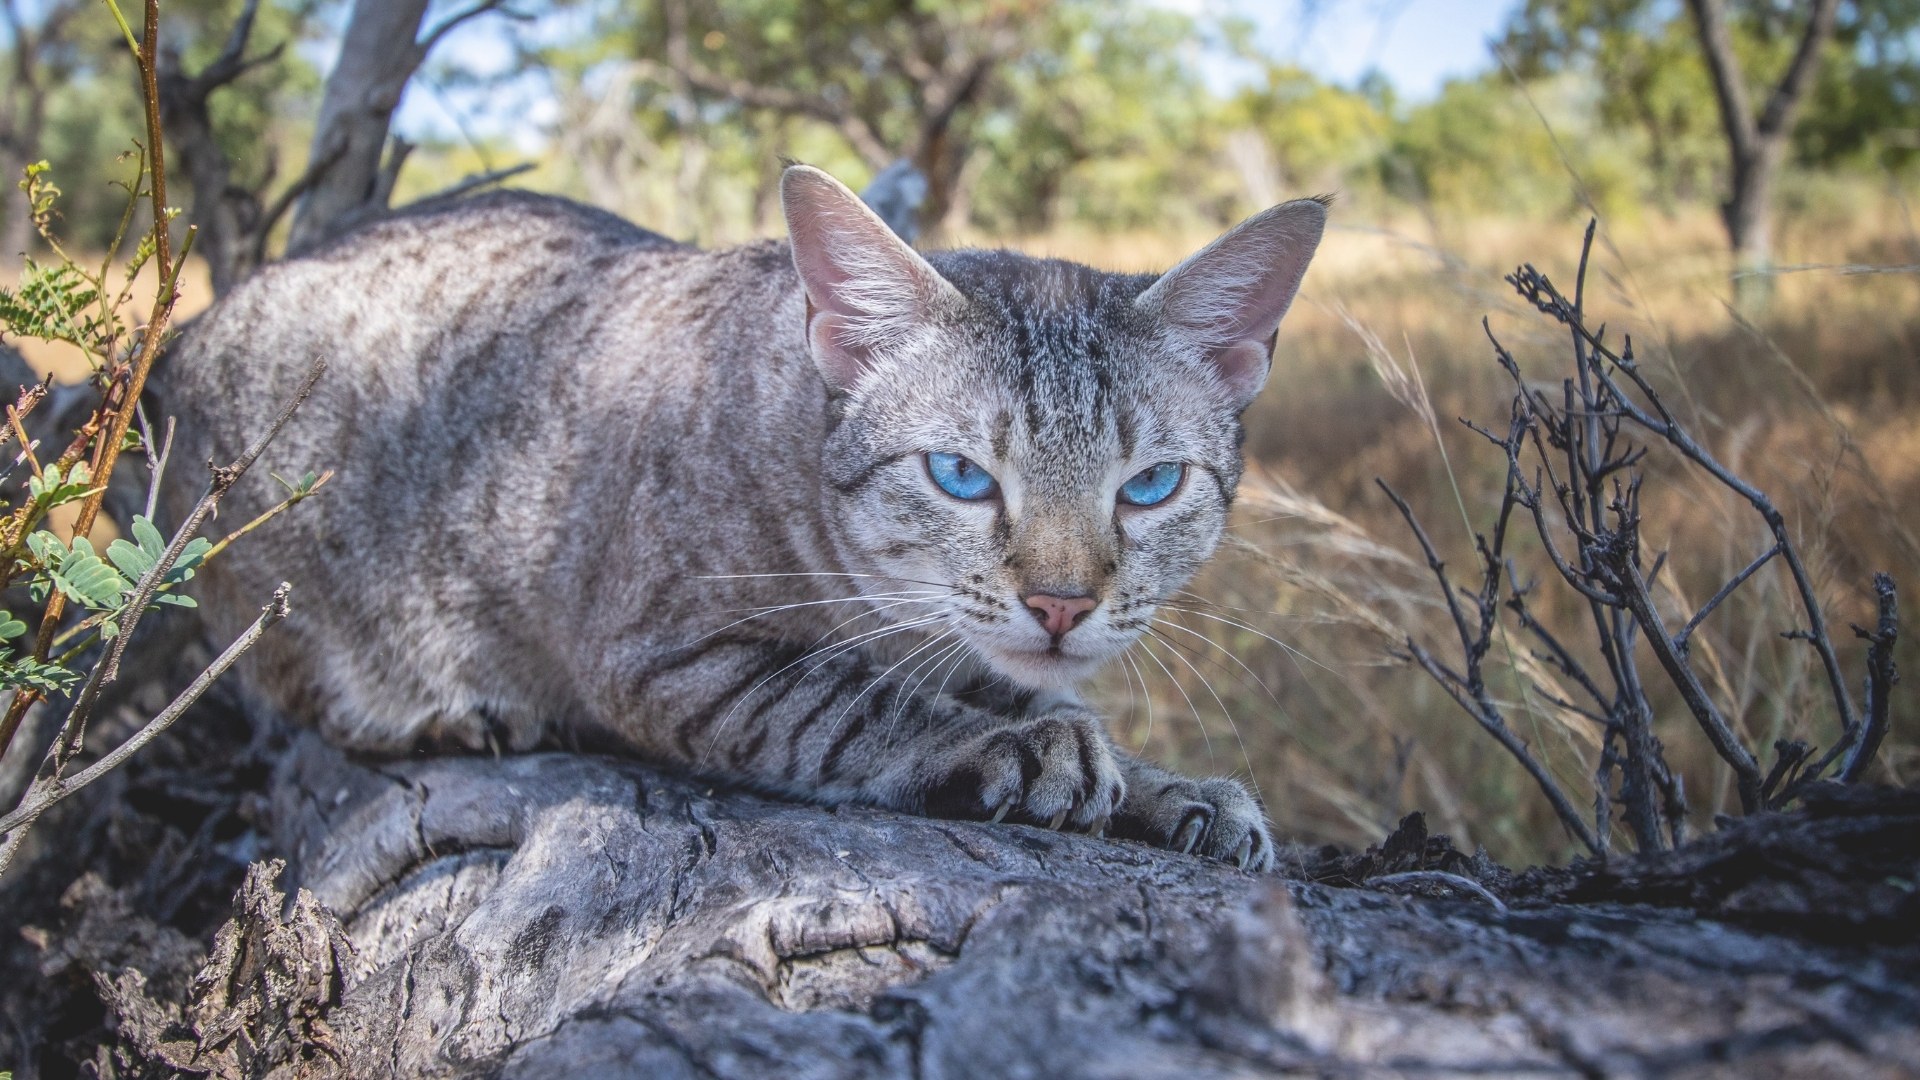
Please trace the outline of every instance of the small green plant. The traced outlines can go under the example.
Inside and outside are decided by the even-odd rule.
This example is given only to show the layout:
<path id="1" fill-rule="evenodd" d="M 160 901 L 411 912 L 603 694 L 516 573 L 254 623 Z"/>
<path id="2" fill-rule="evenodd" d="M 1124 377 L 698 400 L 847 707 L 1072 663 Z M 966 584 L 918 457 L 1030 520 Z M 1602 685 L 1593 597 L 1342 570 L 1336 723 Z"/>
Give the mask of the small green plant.
<path id="1" fill-rule="evenodd" d="M 128 197 L 117 230 L 96 266 L 77 259 L 63 245 L 56 226 L 61 192 L 43 161 L 29 166 L 19 184 L 51 260 L 27 260 L 14 289 L 0 289 L 0 338 L 30 338 L 75 350 L 85 359 L 97 400 L 71 432 L 58 415 L 33 438 L 27 420 L 50 397 L 47 385 L 25 386 L 0 425 L 0 453 L 18 444 L 11 468 L 0 458 L 0 478 L 28 470 L 11 505 L 0 509 L 0 590 L 22 590 L 37 612 L 0 609 L 0 690 L 12 694 L 0 723 L 0 754 L 5 752 L 34 703 L 71 695 L 64 723 L 46 748 L 44 762 L 14 808 L 0 817 L 0 874 L 12 862 L 28 829 L 51 806 L 112 768 L 172 724 L 206 688 L 288 611 L 284 584 L 250 629 L 224 651 L 176 700 L 114 749 L 69 776 L 68 769 L 82 753 L 86 725 L 143 615 L 163 607 L 192 608 L 196 602 L 182 590 L 199 568 L 244 533 L 316 492 L 329 477 L 324 473 L 286 482 L 287 498 L 218 543 L 199 534 L 219 502 L 306 397 L 323 366 L 317 364 L 301 392 L 237 461 L 214 470 L 203 497 L 169 539 L 152 518 L 172 436 L 158 442 L 139 404 L 147 377 L 168 336 L 180 268 L 195 235 L 191 226 L 176 254 L 169 230 L 178 212 L 166 205 L 164 151 L 159 127 L 156 64 L 157 4 L 147 3 L 145 37 L 136 40 L 114 1 L 106 0 L 134 55 L 148 109 L 146 141 L 120 160 L 133 162 L 132 176 L 119 184 Z M 148 468 L 146 514 L 133 516 L 124 536 L 99 549 L 90 537 L 122 453 L 144 456 Z M 156 293 L 143 321 L 128 318 L 140 273 L 151 266 L 157 279 Z M 53 529 L 52 511 L 73 504 L 78 508 L 68 528 Z M 128 238 L 143 206 L 151 223 L 125 254 Z M 47 439 L 66 439 L 58 448 L 42 445 Z"/>

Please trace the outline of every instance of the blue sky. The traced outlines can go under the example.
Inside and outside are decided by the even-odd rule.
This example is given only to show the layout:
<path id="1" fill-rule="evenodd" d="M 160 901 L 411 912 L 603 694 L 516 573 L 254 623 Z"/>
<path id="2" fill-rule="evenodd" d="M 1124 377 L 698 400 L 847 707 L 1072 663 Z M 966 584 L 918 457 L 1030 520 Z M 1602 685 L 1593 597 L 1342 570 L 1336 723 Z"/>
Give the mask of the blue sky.
<path id="1" fill-rule="evenodd" d="M 1373 68 L 1383 71 L 1404 99 L 1423 100 L 1432 97 L 1447 79 L 1484 70 L 1491 62 L 1486 42 L 1497 35 L 1518 2 L 1514 0 L 1310 0 L 1224 0 L 1225 9 L 1254 21 L 1263 52 L 1296 61 L 1323 77 L 1348 85 Z M 1206 11 L 1205 0 L 1169 4 L 1190 11 Z"/>
<path id="2" fill-rule="evenodd" d="M 1486 43 L 1498 33 L 1519 0 L 1153 0 L 1162 5 L 1200 17 L 1234 15 L 1252 21 L 1260 49 L 1273 57 L 1295 62 L 1328 79 L 1348 86 L 1374 68 L 1384 73 L 1404 100 L 1419 101 L 1432 97 L 1447 79 L 1482 71 L 1492 63 Z M 400 131 L 456 138 L 455 110 L 471 129 L 492 134 L 504 126 L 528 148 L 538 138 L 529 127 L 552 121 L 551 106 L 525 85 L 516 91 L 497 88 L 485 95 L 460 90 L 443 96 L 430 86 L 414 85 L 405 96 L 398 120 Z M 439 48 L 462 67 L 481 72 L 502 67 L 509 59 L 507 35 L 525 31 L 515 23 L 483 17 L 455 31 Z M 1230 63 L 1211 63 L 1205 69 L 1226 89 L 1243 73 Z M 331 65 L 331 57 L 320 57 L 323 68 Z"/>

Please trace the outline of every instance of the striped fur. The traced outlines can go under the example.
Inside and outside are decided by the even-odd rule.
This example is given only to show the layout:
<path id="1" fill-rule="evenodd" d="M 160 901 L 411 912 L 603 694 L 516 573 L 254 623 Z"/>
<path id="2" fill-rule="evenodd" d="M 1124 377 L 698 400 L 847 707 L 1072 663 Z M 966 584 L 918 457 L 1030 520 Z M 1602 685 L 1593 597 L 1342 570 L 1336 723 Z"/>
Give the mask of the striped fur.
<path id="1" fill-rule="evenodd" d="M 203 605 L 215 633 L 235 633 L 281 578 L 295 584 L 296 613 L 247 660 L 244 681 L 259 701 L 358 749 L 396 754 L 424 745 L 525 749 L 551 738 L 622 750 L 792 796 L 942 814 L 1116 831 L 1263 866 L 1272 847 L 1260 809 L 1237 783 L 1180 779 L 1118 753 L 1071 689 L 1134 640 L 1159 599 L 1183 584 L 1217 545 L 1241 469 L 1239 407 L 1207 359 L 1214 342 L 1191 342 L 1137 300 L 1155 280 L 990 251 L 930 255 L 953 300 L 888 345 L 858 379 L 831 391 L 808 346 L 808 302 L 785 242 L 700 252 L 565 200 L 506 192 L 396 217 L 260 273 L 191 326 L 168 360 L 165 403 L 183 422 L 176 462 L 226 460 L 260 430 L 318 355 L 333 365 L 315 395 L 222 510 L 229 520 L 248 521 L 278 496 L 264 474 L 336 468 L 329 490 L 228 552 L 204 573 Z M 960 504 L 932 486 L 921 457 L 929 449 L 963 453 L 996 470 L 1006 495 L 996 504 Z M 1160 508 L 1116 508 L 1113 492 L 1133 472 L 1164 459 L 1190 463 L 1184 488 Z M 1101 597 L 1086 623 L 1053 643 L 1019 597 L 1081 590 Z M 177 515 L 191 496 L 187 477 L 168 498 Z"/>

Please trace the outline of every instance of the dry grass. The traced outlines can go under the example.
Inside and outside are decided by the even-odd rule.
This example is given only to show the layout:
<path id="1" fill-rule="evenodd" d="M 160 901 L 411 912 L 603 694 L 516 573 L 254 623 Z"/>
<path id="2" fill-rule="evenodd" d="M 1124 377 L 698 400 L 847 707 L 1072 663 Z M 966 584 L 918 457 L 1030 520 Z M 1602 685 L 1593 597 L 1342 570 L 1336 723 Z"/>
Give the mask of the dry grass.
<path id="1" fill-rule="evenodd" d="M 1196 588 L 1247 629 L 1182 615 L 1186 628 L 1147 645 L 1165 664 L 1138 662 L 1153 691 L 1144 697 L 1132 671 L 1117 672 L 1103 692 L 1131 740 L 1185 766 L 1251 774 L 1290 837 L 1351 843 L 1378 839 L 1405 810 L 1424 809 L 1457 838 L 1510 860 L 1563 859 L 1575 849 L 1526 775 L 1422 674 L 1387 655 L 1408 634 L 1450 650 L 1446 614 L 1402 521 L 1371 481 L 1381 476 L 1407 496 L 1452 565 L 1474 581 L 1472 531 L 1489 527 L 1504 479 L 1505 457 L 1456 421 L 1462 416 L 1504 427 L 1511 390 L 1479 326 L 1483 314 L 1533 378 L 1556 381 L 1568 371 L 1566 332 L 1521 304 L 1500 277 L 1525 260 L 1570 285 L 1583 221 L 1457 225 L 1439 232 L 1412 218 L 1379 228 L 1342 222 L 1330 235 L 1282 336 L 1274 378 L 1248 418 L 1253 471 L 1225 558 Z M 1913 592 L 1920 555 L 1920 276 L 1808 270 L 1780 275 L 1770 315 L 1756 327 L 1731 315 L 1718 225 L 1706 215 L 1644 222 L 1602 238 L 1587 307 L 1634 343 L 1683 416 L 1724 461 L 1771 493 L 1792 524 L 1836 626 L 1856 699 L 1865 661 L 1846 624 L 1871 622 L 1870 571 L 1885 568 Z M 1777 635 L 1800 624 L 1786 581 L 1768 569 L 1712 618 L 1694 647 L 1709 684 L 1764 762 L 1776 737 L 1830 744 L 1836 729 L 1812 650 Z M 1770 540 L 1751 510 L 1655 449 L 1645 496 L 1648 547 L 1671 552 L 1666 607 L 1683 619 Z M 1593 723 L 1547 704 L 1556 678 L 1517 638 L 1493 648 L 1511 718 L 1578 805 L 1589 801 L 1598 737 Z M 1913 264 L 1920 237 L 1888 237 L 1881 223 L 1902 220 L 1898 207 L 1866 204 L 1842 221 L 1786 229 L 1782 264 Z M 1686 784 L 1697 826 L 1731 807 L 1728 775 L 1675 699 L 1655 697 L 1660 736 Z M 1129 266 L 1168 266 L 1196 240 L 1090 243 L 1051 236 L 1023 248 Z M 1910 779 L 1920 761 L 1907 698 L 1895 697 L 1895 731 L 1882 755 L 1885 779 Z M 1579 641 L 1583 611 L 1564 599 L 1543 613 Z M 1552 576 L 1536 549 L 1519 548 L 1522 569 Z M 1907 668 L 1920 661 L 1908 635 Z"/>
<path id="2" fill-rule="evenodd" d="M 1504 860 L 1563 859 L 1574 849 L 1527 778 L 1434 684 L 1387 655 L 1408 634 L 1445 644 L 1444 612 L 1409 535 L 1372 480 L 1382 476 L 1408 497 L 1447 557 L 1471 573 L 1472 529 L 1485 527 L 1502 485 L 1503 459 L 1455 419 L 1504 420 L 1509 391 L 1478 324 L 1483 314 L 1532 375 L 1556 379 L 1565 367 L 1566 335 L 1515 299 L 1500 276 L 1526 260 L 1569 282 L 1583 220 L 1433 224 L 1416 216 L 1365 224 L 1340 212 L 1282 337 L 1273 381 L 1248 418 L 1252 467 L 1227 551 L 1194 591 L 1219 606 L 1179 615 L 1100 688 L 1123 739 L 1179 766 L 1252 776 L 1287 836 L 1305 841 L 1372 842 L 1409 809 L 1424 809 L 1462 844 L 1482 843 Z M 1602 236 L 1588 308 L 1634 340 L 1713 451 L 1773 495 L 1796 528 L 1836 626 L 1869 620 L 1869 571 L 1885 568 L 1920 598 L 1920 305 L 1920 276 L 1810 271 L 1783 274 L 1765 325 L 1745 327 L 1728 313 L 1719 227 L 1705 212 L 1677 220 L 1648 219 Z M 1776 636 L 1796 623 L 1790 593 L 1770 569 L 1712 619 L 1696 650 L 1732 720 L 1762 756 L 1777 736 L 1830 742 L 1833 722 L 1810 650 Z M 1765 545 L 1761 523 L 1700 477 L 1656 463 L 1646 496 L 1649 546 L 1672 551 L 1670 610 L 1689 610 Z M 1586 802 L 1597 740 L 1592 725 L 1543 703 L 1553 677 L 1518 640 L 1494 649 L 1512 718 L 1577 802 Z M 1920 238 L 1883 227 L 1906 219 L 1904 205 L 1862 200 L 1841 215 L 1786 226 L 1782 264 L 1846 265 L 1919 263 Z M 1164 269 L 1211 237 L 1057 234 L 1014 241 L 1014 247 L 1120 269 Z M 1729 806 L 1725 772 L 1672 701 L 1656 701 L 1669 756 L 1684 776 L 1698 825 Z M 1920 770 L 1920 744 L 1900 696 L 1881 775 L 1905 781 Z M 85 370 L 56 348 L 25 344 L 30 363 L 70 380 Z M 189 263 L 180 317 L 207 303 L 204 271 Z M 1850 637 L 1839 644 L 1857 681 L 1862 654 Z M 1907 671 L 1920 670 L 1912 633 L 1904 647 Z M 1573 626 L 1567 604 L 1542 613 Z"/>

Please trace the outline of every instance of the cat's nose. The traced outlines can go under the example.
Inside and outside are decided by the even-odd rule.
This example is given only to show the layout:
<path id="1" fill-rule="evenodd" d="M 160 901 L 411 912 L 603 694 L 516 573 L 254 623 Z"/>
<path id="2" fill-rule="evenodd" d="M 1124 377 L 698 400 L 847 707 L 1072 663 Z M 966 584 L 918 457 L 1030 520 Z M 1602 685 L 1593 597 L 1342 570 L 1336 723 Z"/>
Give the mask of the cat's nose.
<path id="1" fill-rule="evenodd" d="M 1030 611 L 1050 636 L 1057 640 L 1082 621 L 1098 604 L 1098 600 L 1091 596 L 1080 596 L 1064 597 L 1035 593 L 1022 598 Z"/>

